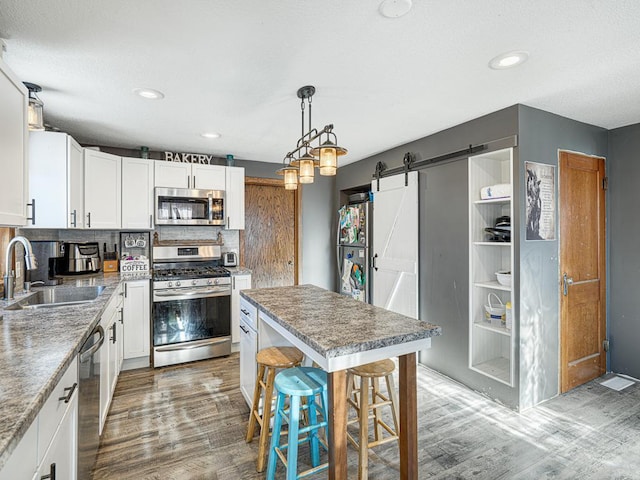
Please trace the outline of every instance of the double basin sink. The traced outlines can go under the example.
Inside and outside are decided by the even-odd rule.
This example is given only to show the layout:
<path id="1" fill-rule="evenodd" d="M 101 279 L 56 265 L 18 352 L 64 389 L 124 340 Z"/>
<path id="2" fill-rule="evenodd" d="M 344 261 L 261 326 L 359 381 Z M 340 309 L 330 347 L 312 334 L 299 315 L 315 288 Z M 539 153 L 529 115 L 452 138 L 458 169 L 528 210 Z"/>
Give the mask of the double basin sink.
<path id="1" fill-rule="evenodd" d="M 106 286 L 83 286 L 71 288 L 47 288 L 39 290 L 28 296 L 12 304 L 5 308 L 7 310 L 14 310 L 31 309 L 51 307 L 87 303 L 94 301 L 104 290 Z"/>

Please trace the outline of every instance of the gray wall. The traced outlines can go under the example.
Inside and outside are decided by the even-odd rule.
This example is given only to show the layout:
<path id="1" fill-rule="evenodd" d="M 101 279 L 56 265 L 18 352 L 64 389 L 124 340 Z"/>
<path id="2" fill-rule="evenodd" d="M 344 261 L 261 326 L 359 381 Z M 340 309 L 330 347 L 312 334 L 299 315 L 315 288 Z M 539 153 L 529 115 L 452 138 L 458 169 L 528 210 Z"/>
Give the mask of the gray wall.
<path id="1" fill-rule="evenodd" d="M 609 318 L 611 347 L 611 370 L 640 378 L 640 356 L 637 351 L 640 340 L 640 299 L 638 281 L 640 270 L 640 255 L 638 251 L 640 232 L 640 225 L 638 213 L 640 209 L 640 189 L 638 183 L 640 176 L 640 123 L 610 131 L 608 173 L 610 180 L 609 187 L 609 221 L 608 228 L 610 236 L 610 278 L 609 282 L 610 300 Z"/>
<path id="2" fill-rule="evenodd" d="M 520 259 L 519 283 L 515 287 L 521 293 L 515 314 L 519 320 L 520 366 L 524 374 L 520 381 L 520 407 L 527 408 L 558 394 L 559 388 L 559 259 L 559 230 L 554 241 L 525 241 L 525 230 L 524 213 L 526 204 L 525 189 L 514 186 L 514 191 L 519 193 L 517 217 L 515 221 L 519 226 L 519 243 L 516 252 Z M 513 181 L 523 182 L 525 173 L 524 162 L 529 161 L 558 166 L 558 149 L 575 151 L 590 155 L 607 156 L 607 133 L 605 129 L 582 123 L 543 111 L 520 105 L 518 114 L 519 130 L 518 162 L 519 170 Z M 558 171 L 556 167 L 556 193 L 558 184 Z M 558 208 L 556 194 L 556 213 Z"/>
<path id="3" fill-rule="evenodd" d="M 443 335 L 432 340 L 432 348 L 420 354 L 420 361 L 471 387 L 503 402 L 515 408 L 518 400 L 518 391 L 468 369 L 469 328 L 468 315 L 468 203 L 467 162 L 462 160 L 438 164 L 420 171 L 419 183 L 420 223 L 419 276 L 419 306 L 420 318 L 443 326 Z M 466 148 L 471 144 L 481 144 L 517 134 L 518 106 L 513 106 L 363 160 L 340 168 L 338 172 L 336 199 L 340 191 L 369 183 L 377 162 L 382 161 L 390 168 L 401 166 L 404 154 L 409 151 L 415 154 L 418 161 Z"/>

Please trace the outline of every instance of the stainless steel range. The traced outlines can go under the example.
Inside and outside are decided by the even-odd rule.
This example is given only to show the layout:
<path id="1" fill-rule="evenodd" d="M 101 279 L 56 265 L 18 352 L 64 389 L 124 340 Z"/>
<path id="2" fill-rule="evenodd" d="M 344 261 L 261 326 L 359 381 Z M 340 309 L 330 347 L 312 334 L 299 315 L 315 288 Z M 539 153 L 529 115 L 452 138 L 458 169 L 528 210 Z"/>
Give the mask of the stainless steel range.
<path id="1" fill-rule="evenodd" d="M 175 245 L 153 247 L 153 308 L 152 319 L 154 354 L 153 361 L 154 367 L 158 367 L 227 355 L 231 354 L 231 279 L 229 271 L 222 267 L 220 246 Z"/>

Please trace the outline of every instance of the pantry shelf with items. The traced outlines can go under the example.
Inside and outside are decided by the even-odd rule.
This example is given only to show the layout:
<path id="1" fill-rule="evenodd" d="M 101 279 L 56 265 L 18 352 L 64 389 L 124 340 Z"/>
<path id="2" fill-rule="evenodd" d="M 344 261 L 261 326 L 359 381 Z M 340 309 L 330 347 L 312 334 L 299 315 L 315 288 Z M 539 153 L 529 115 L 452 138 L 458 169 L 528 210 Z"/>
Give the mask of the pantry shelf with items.
<path id="1" fill-rule="evenodd" d="M 469 265 L 469 368 L 509 386 L 514 386 L 515 341 L 513 316 L 515 300 L 513 293 L 514 251 L 511 235 L 513 212 L 513 150 L 509 148 L 469 157 Z"/>

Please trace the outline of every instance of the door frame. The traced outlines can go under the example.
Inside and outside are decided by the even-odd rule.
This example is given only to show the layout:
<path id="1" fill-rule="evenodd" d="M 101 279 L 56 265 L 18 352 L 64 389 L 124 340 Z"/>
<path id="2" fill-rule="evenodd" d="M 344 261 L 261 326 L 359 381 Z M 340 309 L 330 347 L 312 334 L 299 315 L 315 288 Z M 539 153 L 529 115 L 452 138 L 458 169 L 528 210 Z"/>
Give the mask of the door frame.
<path id="1" fill-rule="evenodd" d="M 296 267 L 294 270 L 294 285 L 298 285 L 299 276 L 302 267 L 301 262 L 301 242 L 302 232 L 299 230 L 302 224 L 301 219 L 301 200 L 302 196 L 301 191 L 301 186 L 300 184 L 294 193 L 294 258 Z M 245 177 L 245 188 L 247 185 L 264 186 L 270 186 L 284 188 L 282 180 L 273 178 L 251 177 Z M 245 230 L 240 230 L 239 239 L 239 248 L 240 266 L 244 266 L 245 250 Z"/>
<path id="2" fill-rule="evenodd" d="M 602 160 L 604 164 L 604 172 L 603 179 L 607 179 L 607 160 L 605 156 L 584 153 L 567 149 L 558 149 L 558 208 L 560 212 L 558 226 L 560 238 L 558 245 L 558 297 L 559 319 L 558 328 L 559 338 L 558 361 L 559 370 L 558 375 L 558 390 L 561 394 L 571 390 L 565 386 L 566 380 L 563 373 L 563 368 L 565 356 L 565 349 L 563 341 L 566 320 L 564 316 L 563 300 L 562 241 L 562 209 L 560 183 L 562 175 L 561 154 L 572 154 Z M 608 288 L 609 266 L 609 239 L 607 226 L 608 220 L 608 189 L 604 188 L 604 207 L 601 214 L 604 218 L 602 223 L 604 230 L 603 235 L 604 239 L 602 252 L 603 256 L 599 260 L 602 273 L 600 289 L 604 291 L 604 305 L 602 309 L 605 339 L 609 339 L 609 292 Z M 607 348 L 605 352 L 605 364 L 604 371 L 607 372 L 610 362 L 610 354 Z"/>

